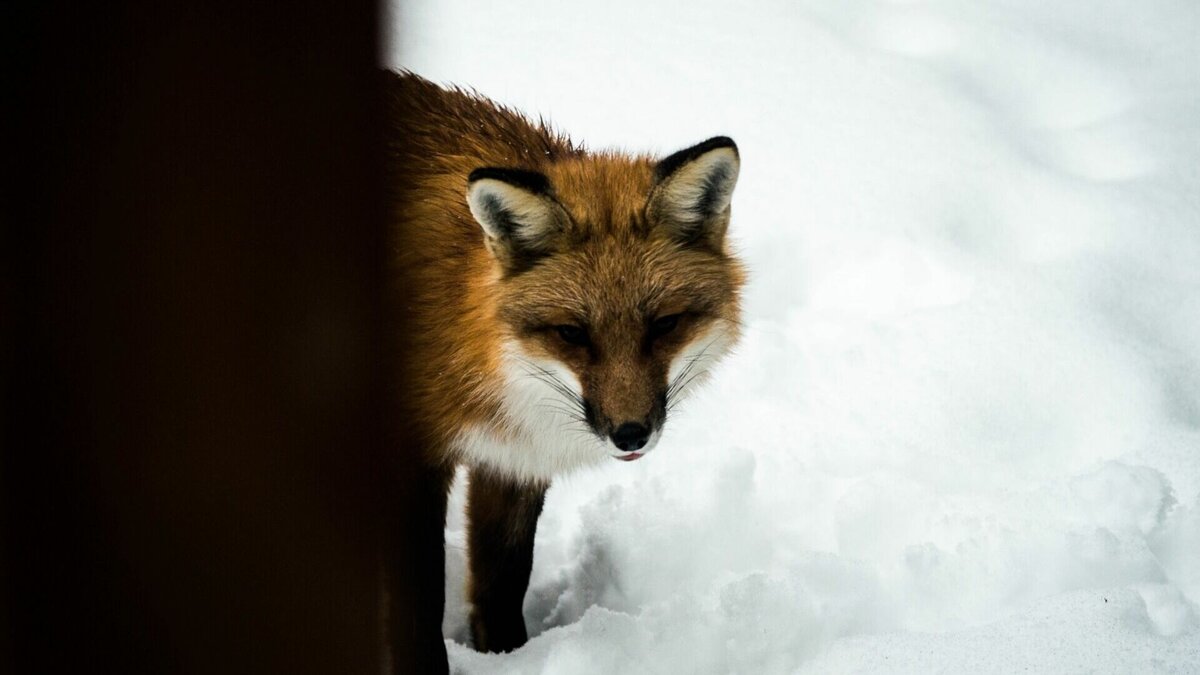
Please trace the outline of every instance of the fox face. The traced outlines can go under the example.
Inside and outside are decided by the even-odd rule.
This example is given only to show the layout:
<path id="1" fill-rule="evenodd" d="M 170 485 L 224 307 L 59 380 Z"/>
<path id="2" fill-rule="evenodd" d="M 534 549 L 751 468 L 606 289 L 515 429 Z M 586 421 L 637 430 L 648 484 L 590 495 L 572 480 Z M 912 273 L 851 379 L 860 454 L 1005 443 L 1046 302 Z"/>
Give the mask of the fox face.
<path id="1" fill-rule="evenodd" d="M 495 306 L 503 335 L 502 364 L 506 383 L 499 395 L 506 429 L 516 442 L 532 447 L 497 462 L 495 447 L 487 460 L 523 474 L 544 475 L 609 456 L 628 461 L 641 457 L 656 445 L 671 410 L 737 339 L 742 268 L 726 249 L 725 236 L 739 168 L 738 150 L 731 140 L 720 136 L 657 161 L 616 155 L 595 155 L 559 161 L 540 172 L 484 167 L 470 173 L 467 202 L 496 263 Z"/>

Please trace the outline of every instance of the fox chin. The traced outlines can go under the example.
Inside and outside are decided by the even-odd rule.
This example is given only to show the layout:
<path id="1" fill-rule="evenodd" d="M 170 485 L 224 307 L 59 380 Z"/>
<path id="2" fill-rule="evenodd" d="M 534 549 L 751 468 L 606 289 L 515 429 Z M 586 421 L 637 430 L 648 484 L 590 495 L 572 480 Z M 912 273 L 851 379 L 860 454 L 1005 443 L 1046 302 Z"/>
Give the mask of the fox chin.
<path id="1" fill-rule="evenodd" d="M 741 163 L 734 141 L 720 135 L 662 158 L 613 151 L 591 152 L 545 125 L 469 91 L 440 87 L 411 73 L 384 73 L 387 105 L 386 173 L 389 193 L 389 261 L 397 281 L 392 303 L 405 329 L 396 337 L 399 439 L 405 485 L 395 509 L 410 522 L 389 549 L 389 642 L 395 671 L 445 672 L 446 659 L 442 633 L 445 500 L 456 466 L 467 466 L 468 595 L 473 646 L 480 651 L 510 651 L 528 640 L 521 609 L 532 565 L 534 533 L 552 477 L 603 461 L 635 461 L 654 452 L 671 413 L 738 340 L 744 269 L 726 244 L 732 198 Z"/>

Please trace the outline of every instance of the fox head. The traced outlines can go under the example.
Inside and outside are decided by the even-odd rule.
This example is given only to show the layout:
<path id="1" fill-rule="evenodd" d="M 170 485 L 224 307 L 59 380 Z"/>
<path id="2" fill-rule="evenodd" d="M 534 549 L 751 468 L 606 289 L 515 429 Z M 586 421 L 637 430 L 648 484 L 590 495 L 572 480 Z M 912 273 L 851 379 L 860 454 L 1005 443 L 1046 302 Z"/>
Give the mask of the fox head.
<path id="1" fill-rule="evenodd" d="M 527 431 L 561 436 L 564 428 L 586 438 L 590 451 L 634 460 L 653 448 L 674 405 L 736 341 L 743 271 L 725 244 L 732 195 L 739 172 L 739 151 L 731 139 L 719 136 L 656 161 L 617 154 L 593 154 L 558 160 L 537 171 L 490 167 L 478 168 L 469 175 L 467 201 L 495 263 L 495 308 L 505 338 L 504 357 L 513 378 L 523 383 L 505 404 L 524 425 L 546 427 Z"/>

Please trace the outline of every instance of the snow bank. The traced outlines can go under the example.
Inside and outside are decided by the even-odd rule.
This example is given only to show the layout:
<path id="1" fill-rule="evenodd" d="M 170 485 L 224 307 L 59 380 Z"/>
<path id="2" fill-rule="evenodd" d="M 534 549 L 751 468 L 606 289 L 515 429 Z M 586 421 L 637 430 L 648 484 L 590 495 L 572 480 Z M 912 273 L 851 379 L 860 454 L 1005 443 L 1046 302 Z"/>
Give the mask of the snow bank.
<path id="1" fill-rule="evenodd" d="M 539 531 L 526 617 L 535 638 L 513 655 L 480 655 L 468 648 L 462 593 L 461 516 L 450 518 L 446 632 L 454 669 L 463 673 L 1135 671 L 1200 671 L 1200 157 L 1200 7 L 1192 2 L 763 2 L 476 3 L 439 0 L 407 3 L 392 16 L 400 30 L 389 60 L 436 80 L 469 84 L 499 100 L 547 117 L 589 145 L 670 151 L 722 132 L 737 139 L 744 159 L 732 230 L 752 272 L 745 343 L 671 425 L 652 460 L 608 466 L 560 480 L 551 491 Z"/>

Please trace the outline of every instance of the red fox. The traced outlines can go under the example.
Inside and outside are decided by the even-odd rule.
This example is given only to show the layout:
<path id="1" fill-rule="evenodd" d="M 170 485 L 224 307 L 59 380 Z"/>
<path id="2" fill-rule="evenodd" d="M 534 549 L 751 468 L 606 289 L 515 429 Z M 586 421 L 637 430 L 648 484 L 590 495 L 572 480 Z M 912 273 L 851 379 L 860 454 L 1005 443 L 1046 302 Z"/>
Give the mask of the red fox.
<path id="1" fill-rule="evenodd" d="M 426 519 L 418 542 L 410 532 L 399 546 L 408 562 L 392 568 L 390 576 L 405 574 L 410 591 L 391 591 L 419 609 L 391 617 L 393 650 L 426 668 L 446 669 L 442 634 L 445 497 L 456 465 L 469 466 L 467 519 L 470 622 L 475 649 L 496 652 L 516 649 L 528 639 L 521 608 L 532 565 L 534 532 L 552 477 L 611 458 L 630 462 L 653 452 L 672 409 L 738 339 L 744 269 L 726 245 L 731 199 L 739 171 L 739 152 L 731 138 L 715 137 L 661 159 L 610 151 L 590 152 L 547 127 L 476 94 L 459 89 L 445 89 L 410 73 L 387 73 L 388 176 L 392 261 L 405 283 L 395 299 L 407 329 L 398 339 L 403 360 L 397 380 L 405 390 L 398 417 L 423 487 L 415 491 L 423 501 L 404 505 Z"/>

